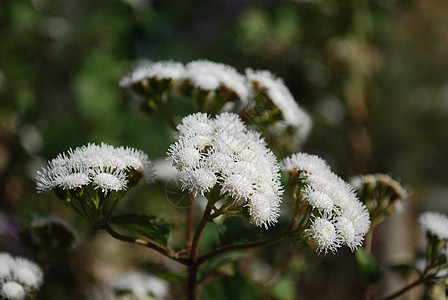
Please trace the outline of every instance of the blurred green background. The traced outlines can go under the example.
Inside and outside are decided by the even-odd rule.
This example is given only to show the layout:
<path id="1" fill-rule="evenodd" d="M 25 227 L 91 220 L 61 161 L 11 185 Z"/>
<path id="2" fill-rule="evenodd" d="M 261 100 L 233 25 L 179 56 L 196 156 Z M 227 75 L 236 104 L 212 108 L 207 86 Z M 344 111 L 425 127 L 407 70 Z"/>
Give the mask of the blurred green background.
<path id="1" fill-rule="evenodd" d="M 267 69 L 283 78 L 300 105 L 308 111 L 314 120 L 313 130 L 303 150 L 326 158 L 337 174 L 346 179 L 361 173 L 387 173 L 398 179 L 413 192 L 405 213 L 394 217 L 396 222 L 380 227 L 374 237 L 374 252 L 385 265 L 389 255 L 412 253 L 418 242 L 415 216 L 426 208 L 448 213 L 448 17 L 448 2 L 441 0 L 297 0 L 283 1 L 213 0 L 209 1 L 89 0 L 68 1 L 58 0 L 1 0 L 0 9 L 0 249 L 27 255 L 15 237 L 18 224 L 39 215 L 55 213 L 71 220 L 93 251 L 86 255 L 83 246 L 70 256 L 60 258 L 60 264 L 49 268 L 47 277 L 58 284 L 46 284 L 40 297 L 44 299 L 87 299 L 90 280 L 99 281 L 113 274 L 119 257 L 128 257 L 129 264 L 141 262 L 130 254 L 141 253 L 128 245 L 120 246 L 87 226 L 51 195 L 36 195 L 34 181 L 35 171 L 59 153 L 90 142 L 132 146 L 145 151 L 153 160 L 162 158 L 174 137 L 159 118 L 140 115 L 134 111 L 132 95 L 117 86 L 120 78 L 130 72 L 138 61 L 176 60 L 184 63 L 201 58 L 228 64 L 243 72 L 246 67 Z M 271 292 L 256 288 L 256 283 L 246 283 L 246 299 L 284 299 L 355 299 L 360 295 L 353 258 L 349 251 L 323 257 L 304 249 L 298 250 L 286 242 L 259 253 L 267 265 L 276 266 L 283 279 L 276 281 Z M 140 187 L 130 194 L 125 211 L 143 210 L 169 216 L 175 211 L 174 226 L 183 219 L 183 211 L 163 202 L 165 185 L 160 182 L 151 187 Z M 226 291 L 234 284 L 242 283 L 238 274 L 205 292 Z M 97 239 L 110 242 L 112 256 Z M 399 246 L 391 246 L 387 240 L 392 235 Z M 317 258 L 311 263 L 304 263 L 307 256 Z M 144 252 L 143 258 L 158 261 Z M 400 224 L 402 232 L 393 224 Z"/>

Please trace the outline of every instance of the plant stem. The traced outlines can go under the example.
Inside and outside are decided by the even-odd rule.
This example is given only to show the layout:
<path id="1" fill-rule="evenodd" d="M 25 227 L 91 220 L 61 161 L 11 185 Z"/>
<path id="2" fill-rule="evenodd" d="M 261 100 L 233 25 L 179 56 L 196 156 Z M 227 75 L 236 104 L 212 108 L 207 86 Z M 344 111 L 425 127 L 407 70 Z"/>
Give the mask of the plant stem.
<path id="1" fill-rule="evenodd" d="M 187 290 L 188 300 L 197 300 L 199 297 L 199 288 L 197 278 L 198 270 L 200 263 L 198 259 L 198 253 L 200 241 L 201 238 L 207 223 L 210 217 L 211 208 L 211 204 L 208 202 L 202 217 L 193 237 L 191 249 L 189 257 L 188 274 Z"/>
<path id="2" fill-rule="evenodd" d="M 130 243 L 137 244 L 150 248 L 171 259 L 176 261 L 184 265 L 188 265 L 190 263 L 187 259 L 179 257 L 178 255 L 172 252 L 167 248 L 157 243 L 152 241 L 144 240 L 128 236 L 121 234 L 113 229 L 108 223 L 104 222 L 102 224 L 96 225 L 104 230 L 116 239 L 126 242 Z"/>
<path id="3" fill-rule="evenodd" d="M 190 256 L 192 244 L 193 232 L 194 222 L 195 202 L 195 197 L 192 192 L 191 194 L 190 192 L 190 205 L 188 209 L 187 222 L 186 240 L 187 252 L 187 256 Z"/>
<path id="4" fill-rule="evenodd" d="M 420 284 L 424 282 L 424 277 L 421 277 L 414 282 L 404 287 L 400 290 L 389 296 L 385 298 L 382 299 L 384 300 L 388 300 L 393 299 L 399 296 L 400 296 L 409 290 Z"/>

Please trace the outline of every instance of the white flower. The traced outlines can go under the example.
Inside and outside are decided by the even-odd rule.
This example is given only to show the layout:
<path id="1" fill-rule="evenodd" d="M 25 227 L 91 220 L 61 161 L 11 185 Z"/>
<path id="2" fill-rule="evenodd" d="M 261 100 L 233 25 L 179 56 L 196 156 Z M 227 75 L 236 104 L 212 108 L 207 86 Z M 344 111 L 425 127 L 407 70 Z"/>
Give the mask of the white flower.
<path id="1" fill-rule="evenodd" d="M 333 223 L 328 220 L 324 218 L 316 218 L 312 223 L 310 227 L 307 231 L 310 236 L 314 241 L 317 245 L 317 250 L 320 252 L 324 251 L 325 255 L 329 250 L 335 252 L 338 247 L 339 249 L 340 245 L 338 238 L 337 231 Z"/>
<path id="2" fill-rule="evenodd" d="M 296 153 L 282 160 L 282 170 L 289 170 L 296 173 L 299 172 L 315 173 L 318 174 L 322 172 L 326 172 L 330 170 L 330 168 L 326 162 L 326 161 L 319 157 L 318 156 L 306 153 Z"/>
<path id="3" fill-rule="evenodd" d="M 66 190 L 76 190 L 92 183 L 97 187 L 101 187 L 103 191 L 110 190 L 116 191 L 125 189 L 129 179 L 128 177 L 134 174 L 144 178 L 148 181 L 152 179 L 153 175 L 152 165 L 146 154 L 138 150 L 127 147 L 121 147 L 115 148 L 107 144 L 103 143 L 101 145 L 89 144 L 61 154 L 49 162 L 47 167 L 37 172 L 36 180 L 37 192 L 46 192 L 58 188 Z"/>
<path id="4" fill-rule="evenodd" d="M 14 281 L 9 281 L 4 283 L 3 282 L 1 289 L 1 296 L 7 299 L 14 300 L 20 300 L 25 299 L 26 294 L 25 291 L 24 287 L 20 284 Z"/>
<path id="5" fill-rule="evenodd" d="M 331 197 L 325 193 L 318 190 L 315 190 L 307 186 L 304 193 L 305 200 L 313 207 L 324 212 L 330 212 L 333 210 L 334 206 L 333 201 Z"/>
<path id="6" fill-rule="evenodd" d="M 363 195 L 367 194 L 368 207 L 377 207 L 380 202 L 382 206 L 387 207 L 390 211 L 394 210 L 400 212 L 405 206 L 405 200 L 409 197 L 409 193 L 406 189 L 402 187 L 400 183 L 389 176 L 385 174 L 368 174 L 354 177 L 350 181 L 351 185 L 357 190 L 359 195 Z M 384 203 L 386 199 L 388 202 Z"/>
<path id="7" fill-rule="evenodd" d="M 134 84 L 143 80 L 151 78 L 162 79 L 169 79 L 176 80 L 181 77 L 184 71 L 184 67 L 181 63 L 177 62 L 169 61 L 162 61 L 144 66 L 139 67 L 130 74 L 120 80 L 119 86 L 129 88 Z"/>
<path id="8" fill-rule="evenodd" d="M 310 217 L 316 219 L 311 227 L 312 228 L 316 227 L 316 221 L 323 219 L 331 223 L 335 230 L 335 242 L 328 244 L 330 248 L 326 248 L 325 243 L 316 239 L 314 234 L 309 235 L 316 242 L 319 251 L 324 251 L 331 250 L 333 253 L 338 247 L 336 244 L 346 245 L 353 251 L 361 245 L 364 238 L 370 228 L 370 217 L 366 208 L 357 197 L 352 186 L 333 173 L 327 163 L 317 156 L 304 153 L 298 153 L 284 159 L 281 164 L 282 170 L 290 176 L 300 181 L 304 186 L 301 192 L 304 199 L 313 209 Z M 316 230 L 310 229 L 313 234 Z M 319 227 L 323 221 L 319 221 Z"/>
<path id="9" fill-rule="evenodd" d="M 335 218 L 335 225 L 337 232 L 341 239 L 343 243 L 349 247 L 353 251 L 362 245 L 363 236 L 357 233 L 353 221 L 348 218 L 343 216 L 340 216 Z"/>
<path id="10" fill-rule="evenodd" d="M 266 148 L 266 143 L 261 139 L 259 134 L 247 129 L 237 115 L 230 113 L 222 113 L 212 120 L 207 114 L 197 113 L 184 118 L 182 123 L 178 127 L 178 141 L 170 146 L 168 154 L 175 168 L 181 172 L 182 188 L 194 194 L 203 193 L 210 190 L 218 184 L 222 195 L 229 196 L 236 201 L 242 201 L 249 212 L 251 222 L 258 226 L 266 228 L 277 221 L 279 214 L 279 207 L 281 200 L 282 191 L 279 179 L 279 167 L 274 154 Z M 201 143 L 195 142 L 199 136 Z"/>
<path id="11" fill-rule="evenodd" d="M 3 252 L 4 253 L 0 253 L 0 280 L 2 280 L 10 278 L 11 274 L 11 269 L 14 264 L 14 258 L 12 257 L 7 253 Z"/>
<path id="12" fill-rule="evenodd" d="M 283 131 L 287 126 L 291 126 L 297 130 L 297 138 L 303 140 L 308 136 L 312 125 L 311 119 L 307 113 L 297 104 L 288 88 L 285 85 L 282 79 L 276 78 L 273 74 L 266 70 L 258 70 L 246 69 L 246 76 L 250 82 L 254 85 L 255 89 L 260 89 L 265 91 L 268 97 L 272 102 L 280 111 L 285 122 L 276 124 L 278 131 Z"/>
<path id="13" fill-rule="evenodd" d="M 419 221 L 422 231 L 428 234 L 435 236 L 441 240 L 448 240 L 448 219 L 446 215 L 441 214 L 437 212 L 425 212 L 419 216 Z"/>
<path id="14" fill-rule="evenodd" d="M 146 297 L 151 296 L 160 299 L 165 298 L 168 294 L 168 284 L 160 279 L 152 275 L 139 272 L 129 272 L 122 275 L 118 278 L 113 281 L 109 284 L 110 287 L 118 292 L 127 292 L 132 294 L 140 299 L 146 299 Z"/>
<path id="15" fill-rule="evenodd" d="M 39 266 L 32 262 L 24 258 L 16 257 L 14 265 L 12 269 L 12 277 L 17 281 L 25 285 L 34 289 L 38 288 L 42 284 L 43 278 L 43 274 Z"/>
<path id="16" fill-rule="evenodd" d="M 115 191 L 126 190 L 126 184 L 127 182 L 125 173 L 122 171 L 112 171 L 105 169 L 95 169 L 92 175 L 92 182 L 95 189 L 100 188 L 105 195 L 111 191 Z"/>
<path id="17" fill-rule="evenodd" d="M 188 189 L 195 195 L 199 194 L 204 195 L 204 192 L 208 192 L 215 185 L 217 181 L 217 177 L 211 170 L 204 168 L 199 168 L 195 169 L 190 169 L 185 171 L 181 173 L 180 181 L 182 182 L 182 189 Z"/>
<path id="18" fill-rule="evenodd" d="M 2 295 L 8 299 L 23 299 L 25 290 L 32 289 L 36 290 L 41 286 L 43 279 L 43 274 L 38 265 L 24 258 L 20 257 L 14 258 L 7 253 L 0 253 L 0 285 L 2 285 Z"/>
<path id="19" fill-rule="evenodd" d="M 206 91 L 214 91 L 221 87 L 223 87 L 233 92 L 242 100 L 246 100 L 249 95 L 249 89 L 245 77 L 237 72 L 235 69 L 227 65 L 206 60 L 197 60 L 191 62 L 186 65 L 186 70 L 183 76 L 191 82 L 193 86 L 195 86 Z"/>

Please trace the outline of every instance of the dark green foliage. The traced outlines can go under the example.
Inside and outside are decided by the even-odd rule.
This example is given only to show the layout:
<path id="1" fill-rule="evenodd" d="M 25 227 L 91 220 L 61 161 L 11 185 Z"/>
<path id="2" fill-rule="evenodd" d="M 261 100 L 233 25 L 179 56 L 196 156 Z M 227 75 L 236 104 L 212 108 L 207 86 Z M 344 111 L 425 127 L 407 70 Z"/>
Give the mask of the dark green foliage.
<path id="1" fill-rule="evenodd" d="M 129 231 L 143 236 L 163 245 L 167 247 L 170 234 L 170 228 L 166 221 L 160 218 L 153 216 L 130 214 L 115 216 L 110 219 L 111 223 Z"/>

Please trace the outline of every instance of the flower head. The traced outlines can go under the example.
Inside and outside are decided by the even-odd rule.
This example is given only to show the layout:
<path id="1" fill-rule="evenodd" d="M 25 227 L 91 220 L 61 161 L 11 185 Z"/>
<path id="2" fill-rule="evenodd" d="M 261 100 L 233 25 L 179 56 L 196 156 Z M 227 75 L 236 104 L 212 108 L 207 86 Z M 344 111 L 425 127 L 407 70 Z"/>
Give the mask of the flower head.
<path id="1" fill-rule="evenodd" d="M 444 215 L 437 212 L 425 212 L 419 217 L 419 221 L 422 231 L 428 234 L 436 237 L 441 240 L 448 241 L 448 216 Z"/>
<path id="2" fill-rule="evenodd" d="M 146 154 L 138 150 L 127 147 L 121 147 L 115 148 L 107 144 L 103 143 L 101 145 L 89 144 L 61 154 L 49 162 L 47 167 L 37 172 L 37 192 L 45 192 L 56 189 L 69 190 L 76 190 L 92 184 L 96 188 L 100 188 L 106 194 L 111 191 L 125 190 L 131 181 L 142 177 L 149 181 L 153 176 L 152 166 Z"/>
<path id="3" fill-rule="evenodd" d="M 360 202 L 351 186 L 331 171 L 327 163 L 317 156 L 304 153 L 298 153 L 284 159 L 281 164 L 283 171 L 302 186 L 301 195 L 308 205 L 312 208 L 311 213 L 312 224 L 307 230 L 311 239 L 315 241 L 318 247 L 318 251 L 327 253 L 328 249 L 333 252 L 342 245 L 348 246 L 352 251 L 356 249 L 361 245 L 365 235 L 370 228 L 370 221 L 369 214 L 365 206 Z"/>
<path id="4" fill-rule="evenodd" d="M 34 288 L 38 288 L 42 284 L 43 278 L 43 274 L 39 267 L 34 263 L 24 258 L 19 257 L 15 259 L 15 263 L 12 271 L 13 277 L 16 281 L 20 282 L 26 286 Z"/>
<path id="5" fill-rule="evenodd" d="M 237 72 L 235 69 L 230 66 L 220 63 L 213 62 L 206 60 L 197 60 L 191 62 L 186 65 L 186 70 L 183 76 L 187 80 L 194 86 L 206 91 L 215 91 L 222 88 L 235 95 L 242 100 L 246 100 L 249 95 L 249 89 L 245 77 Z"/>
<path id="6" fill-rule="evenodd" d="M 25 299 L 26 293 L 24 288 L 20 283 L 13 281 L 9 281 L 2 284 L 1 291 L 0 295 L 5 298 L 7 299 L 14 300 L 20 300 Z"/>
<path id="7" fill-rule="evenodd" d="M 357 191 L 361 199 L 368 209 L 372 218 L 376 224 L 380 223 L 385 217 L 396 211 L 400 212 L 403 208 L 406 200 L 409 196 L 409 192 L 397 181 L 385 174 L 368 174 L 357 176 L 351 179 L 350 183 Z"/>
<path id="8" fill-rule="evenodd" d="M 168 284 L 160 279 L 152 275 L 139 272 L 129 272 L 124 274 L 117 278 L 108 285 L 117 292 L 124 292 L 129 293 L 139 298 L 145 298 L 151 296 L 156 298 L 161 299 L 166 297 L 168 293 Z"/>
<path id="9" fill-rule="evenodd" d="M 145 80 L 152 78 L 159 80 L 167 79 L 170 80 L 176 80 L 181 77 L 184 71 L 184 67 L 181 63 L 172 61 L 160 61 L 155 63 L 139 67 L 130 74 L 121 79 L 119 84 L 120 86 L 128 88 L 135 84 L 140 83 Z"/>
<path id="10" fill-rule="evenodd" d="M 272 129 L 278 132 L 283 132 L 286 128 L 291 127 L 295 130 L 296 134 L 293 136 L 299 140 L 305 140 L 309 133 L 312 125 L 311 119 L 307 113 L 298 105 L 288 88 L 285 85 L 282 79 L 278 78 L 268 71 L 266 70 L 258 70 L 246 69 L 246 76 L 253 86 L 256 92 L 263 92 L 274 106 L 281 114 L 281 120 L 275 123 Z"/>
<path id="11" fill-rule="evenodd" d="M 43 274 L 38 265 L 24 258 L 20 257 L 14 258 L 7 253 L 0 253 L 0 286 L 1 288 L 0 295 L 8 299 L 24 299 L 28 290 L 36 290 L 40 287 L 43 281 Z"/>
<path id="12" fill-rule="evenodd" d="M 199 113 L 185 117 L 178 127 L 179 133 L 177 142 L 170 146 L 168 154 L 172 161 L 174 167 L 181 173 L 182 188 L 194 194 L 204 194 L 217 186 L 222 194 L 231 198 L 236 202 L 244 203 L 248 210 L 252 222 L 258 226 L 268 227 L 278 220 L 282 191 L 279 179 L 279 168 L 274 155 L 266 146 L 260 135 L 247 129 L 237 115 L 230 113 L 224 113 L 212 118 L 205 114 Z"/>
<path id="13" fill-rule="evenodd" d="M 324 218 L 316 218 L 312 223 L 309 229 L 307 229 L 310 236 L 314 241 L 317 245 L 317 250 L 318 248 L 319 253 L 323 251 L 327 254 L 328 250 L 333 252 L 340 246 L 337 231 L 334 224 L 330 221 Z"/>

